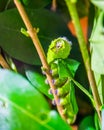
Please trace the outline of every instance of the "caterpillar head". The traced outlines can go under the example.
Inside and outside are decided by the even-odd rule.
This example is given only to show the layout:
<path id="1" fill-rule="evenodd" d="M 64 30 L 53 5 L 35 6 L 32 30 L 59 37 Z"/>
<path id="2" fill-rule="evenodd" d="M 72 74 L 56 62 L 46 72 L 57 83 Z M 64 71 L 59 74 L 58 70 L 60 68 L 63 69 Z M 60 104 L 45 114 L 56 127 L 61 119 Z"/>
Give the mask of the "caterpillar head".
<path id="1" fill-rule="evenodd" d="M 71 48 L 71 44 L 73 44 L 64 37 L 59 37 L 61 38 L 58 38 L 52 41 L 49 47 L 47 55 L 47 59 L 48 63 L 50 63 L 56 59 L 60 59 L 58 58 L 63 59 L 67 58 L 70 53 Z"/>

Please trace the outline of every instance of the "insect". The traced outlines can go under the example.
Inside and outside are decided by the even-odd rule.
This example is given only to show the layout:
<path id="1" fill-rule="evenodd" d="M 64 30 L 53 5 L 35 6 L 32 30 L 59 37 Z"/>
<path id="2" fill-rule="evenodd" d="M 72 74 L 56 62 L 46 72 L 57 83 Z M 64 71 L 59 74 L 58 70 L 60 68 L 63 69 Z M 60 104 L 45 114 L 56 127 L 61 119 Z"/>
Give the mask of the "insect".
<path id="1" fill-rule="evenodd" d="M 71 124 L 75 122 L 76 116 L 78 112 L 78 106 L 76 100 L 75 94 L 75 90 L 73 82 L 72 82 L 70 77 L 74 77 L 76 71 L 80 63 L 72 59 L 69 59 L 68 57 L 70 53 L 71 49 L 72 43 L 69 41 L 64 37 L 60 37 L 52 41 L 49 47 L 47 55 L 47 61 L 50 67 L 52 76 L 53 78 L 53 83 L 56 89 L 56 95 L 58 96 L 60 105 L 64 106 L 63 107 L 63 114 L 64 114 L 66 118 L 68 123 Z"/>

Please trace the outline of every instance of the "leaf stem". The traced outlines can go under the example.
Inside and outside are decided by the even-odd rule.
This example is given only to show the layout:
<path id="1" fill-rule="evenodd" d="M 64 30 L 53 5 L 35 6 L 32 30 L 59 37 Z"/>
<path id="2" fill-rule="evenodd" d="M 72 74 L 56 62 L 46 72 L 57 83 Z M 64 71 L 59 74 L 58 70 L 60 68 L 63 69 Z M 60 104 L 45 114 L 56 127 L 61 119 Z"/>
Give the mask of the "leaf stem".
<path id="1" fill-rule="evenodd" d="M 95 103 L 92 95 L 79 83 L 72 78 L 70 77 L 74 84 L 84 93 L 88 96 L 92 103 L 95 108 Z"/>
<path id="2" fill-rule="evenodd" d="M 66 118 L 63 114 L 62 109 L 63 111 L 63 107 L 59 104 L 58 100 L 59 102 L 58 98 L 55 93 L 55 87 L 52 82 L 52 77 L 50 73 L 49 74 L 50 70 L 49 65 L 48 65 L 44 51 L 40 43 L 39 38 L 38 38 L 36 29 L 33 27 L 32 26 L 32 25 L 28 17 L 24 8 L 19 0 L 14 0 L 14 2 L 19 12 L 26 27 L 29 34 L 29 36 L 30 36 L 37 51 L 43 66 L 43 69 L 44 67 L 47 71 L 46 76 L 48 80 L 50 86 L 52 90 L 53 95 L 57 106 L 58 111 L 61 116 L 65 121 L 66 119 Z"/>
<path id="3" fill-rule="evenodd" d="M 97 87 L 95 81 L 94 75 L 91 69 L 90 59 L 86 44 L 83 34 L 79 20 L 78 13 L 77 14 L 76 4 L 71 2 L 71 0 L 65 0 L 67 6 L 71 17 L 75 28 L 78 40 L 79 45 L 82 55 L 86 70 L 88 78 L 92 92 L 95 102 L 96 107 L 95 108 L 98 114 L 100 120 L 101 120 L 100 109 L 101 105 L 101 101 L 98 93 Z"/>

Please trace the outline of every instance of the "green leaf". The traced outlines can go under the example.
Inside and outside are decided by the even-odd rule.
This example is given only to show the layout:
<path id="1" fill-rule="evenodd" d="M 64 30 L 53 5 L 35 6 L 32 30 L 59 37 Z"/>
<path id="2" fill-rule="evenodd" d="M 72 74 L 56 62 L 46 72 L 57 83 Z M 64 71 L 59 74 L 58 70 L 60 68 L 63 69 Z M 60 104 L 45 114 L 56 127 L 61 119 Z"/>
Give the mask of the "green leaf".
<path id="1" fill-rule="evenodd" d="M 65 60 L 59 59 L 58 62 L 58 68 L 59 76 L 60 78 L 65 77 L 69 77 L 69 75 L 71 75 L 70 69 L 69 71 L 65 62 Z"/>
<path id="2" fill-rule="evenodd" d="M 99 8 L 103 10 L 104 10 L 104 1 L 102 0 L 91 0 L 92 3 Z"/>
<path id="3" fill-rule="evenodd" d="M 62 130 L 67 129 L 65 130 L 70 130 L 70 128 L 61 118 L 57 113 L 58 112 L 50 112 L 50 109 L 48 104 L 43 96 L 24 78 L 20 75 L 11 71 L 7 70 L 0 69 L 0 111 L 0 130 L 29 130 L 27 129 L 36 130 L 54 130 L 60 128 L 62 128 Z"/>
<path id="4" fill-rule="evenodd" d="M 8 0 L 0 0 L 0 11 L 1 11 L 5 8 L 7 1 Z"/>
<path id="5" fill-rule="evenodd" d="M 20 0 L 22 1 L 24 5 L 29 5 L 29 1 L 31 3 L 34 3 L 29 0 Z"/>
<path id="6" fill-rule="evenodd" d="M 56 111 L 51 111 L 49 114 L 50 121 L 46 124 L 51 125 L 52 124 L 54 126 L 55 130 L 72 130 L 70 126 L 64 122 L 60 116 L 58 115 Z M 58 121 L 58 122 L 57 123 L 57 121 Z"/>
<path id="7" fill-rule="evenodd" d="M 104 27 L 103 24 L 104 16 L 104 12 L 102 11 L 100 11 L 99 14 L 98 18 L 96 19 L 95 20 L 94 26 L 92 32 L 90 40 L 91 52 L 91 64 L 92 70 L 98 72 L 96 73 L 104 74 L 104 61 L 103 63 L 104 59 L 104 38 L 103 31 Z"/>
<path id="8" fill-rule="evenodd" d="M 103 122 L 100 122 L 99 118 L 97 113 L 95 111 L 94 117 L 94 121 L 96 130 L 103 130 L 101 127 L 101 126 Z M 103 120 L 102 119 L 102 121 L 103 121 Z"/>
<path id="9" fill-rule="evenodd" d="M 104 105 L 102 105 L 101 113 L 102 121 L 102 127 L 101 125 L 102 130 L 104 129 Z"/>
<path id="10" fill-rule="evenodd" d="M 73 108 L 74 114 L 78 115 L 77 114 L 79 109 L 78 108 L 77 101 L 76 100 L 75 91 L 74 87 L 75 87 L 73 83 L 71 81 L 70 86 L 70 93 L 69 91 L 70 95 L 70 100 Z"/>
<path id="11" fill-rule="evenodd" d="M 30 68 L 32 69 L 27 69 L 25 72 L 27 77 L 34 87 L 36 88 L 41 92 L 47 96 L 52 99 L 54 97 L 48 93 L 49 89 L 50 89 L 49 84 L 48 86 L 45 82 L 46 76 L 44 76 L 34 69 Z"/>
<path id="12" fill-rule="evenodd" d="M 104 94 L 103 96 L 104 90 L 103 86 L 104 84 L 104 75 L 102 75 L 94 71 L 94 74 L 97 87 L 100 98 L 100 99 L 103 105 L 104 98 Z"/>
<path id="13" fill-rule="evenodd" d="M 94 120 L 93 116 L 86 116 L 81 122 L 78 128 L 78 130 L 95 130 L 94 124 Z"/>
<path id="14" fill-rule="evenodd" d="M 76 72 L 77 68 L 78 70 L 79 62 L 75 61 L 77 60 L 69 59 L 68 58 L 64 60 L 60 60 L 59 58 L 58 63 L 58 69 L 60 77 L 65 77 L 74 76 Z"/>
<path id="15" fill-rule="evenodd" d="M 33 0 L 21 0 L 25 6 L 32 9 L 32 8 L 39 9 L 37 8 L 42 8 L 49 4 L 50 2 L 51 4 L 51 0 L 37 0 L 39 1 Z"/>
<path id="16" fill-rule="evenodd" d="M 1 13 L 0 14 L 0 45 L 9 55 L 18 60 L 22 61 L 26 63 L 39 65 L 40 64 L 40 60 L 36 50 L 30 38 L 29 38 L 25 36 L 20 32 L 21 28 L 25 28 L 23 21 L 22 21 L 18 12 L 16 9 L 12 9 Z M 40 31 L 39 31 L 38 35 L 45 52 L 47 52 L 48 47 L 52 40 L 60 36 L 68 36 L 68 38 L 70 34 L 65 24 L 60 16 L 54 13 L 44 9 L 35 10 L 33 9 L 27 9 L 27 13 L 34 28 L 39 28 Z"/>
<path id="17" fill-rule="evenodd" d="M 35 89 L 33 87 L 27 80 L 20 75 L 16 73 L 6 70 L 4 70 L 0 69 L 0 90 L 0 130 L 3 130 L 4 128 L 8 130 L 15 129 L 23 130 L 24 129 L 37 129 L 41 130 L 43 128 L 47 130 L 51 127 L 46 125 L 46 126 L 41 123 L 43 122 L 39 119 L 39 115 L 50 110 L 50 109 L 48 104 L 42 95 Z"/>
<path id="18" fill-rule="evenodd" d="M 80 63 L 77 61 L 73 59 L 66 59 L 65 61 L 67 65 L 67 66 L 70 70 L 72 75 L 74 76 L 78 68 Z"/>

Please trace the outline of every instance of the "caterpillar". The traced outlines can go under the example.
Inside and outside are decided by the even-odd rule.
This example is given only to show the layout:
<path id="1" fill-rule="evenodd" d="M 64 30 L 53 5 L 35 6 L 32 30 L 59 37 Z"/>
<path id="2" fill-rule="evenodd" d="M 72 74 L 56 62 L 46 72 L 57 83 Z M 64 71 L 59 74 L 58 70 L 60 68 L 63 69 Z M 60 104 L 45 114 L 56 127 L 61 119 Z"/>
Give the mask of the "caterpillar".
<path id="1" fill-rule="evenodd" d="M 51 71 L 50 73 L 52 74 L 53 81 L 52 81 L 56 89 L 56 95 L 58 96 L 60 105 L 62 105 L 63 109 L 63 113 L 65 116 L 68 123 L 69 124 L 73 124 L 75 122 L 76 116 L 78 112 L 78 107 L 75 95 L 75 90 L 73 82 L 71 80 L 70 76 L 73 77 L 74 77 L 76 71 L 80 63 L 72 59 L 69 59 L 68 57 L 70 53 L 71 49 L 72 43 L 69 41 L 64 37 L 60 37 L 52 41 L 49 47 L 47 54 L 47 61 L 50 67 Z"/>

